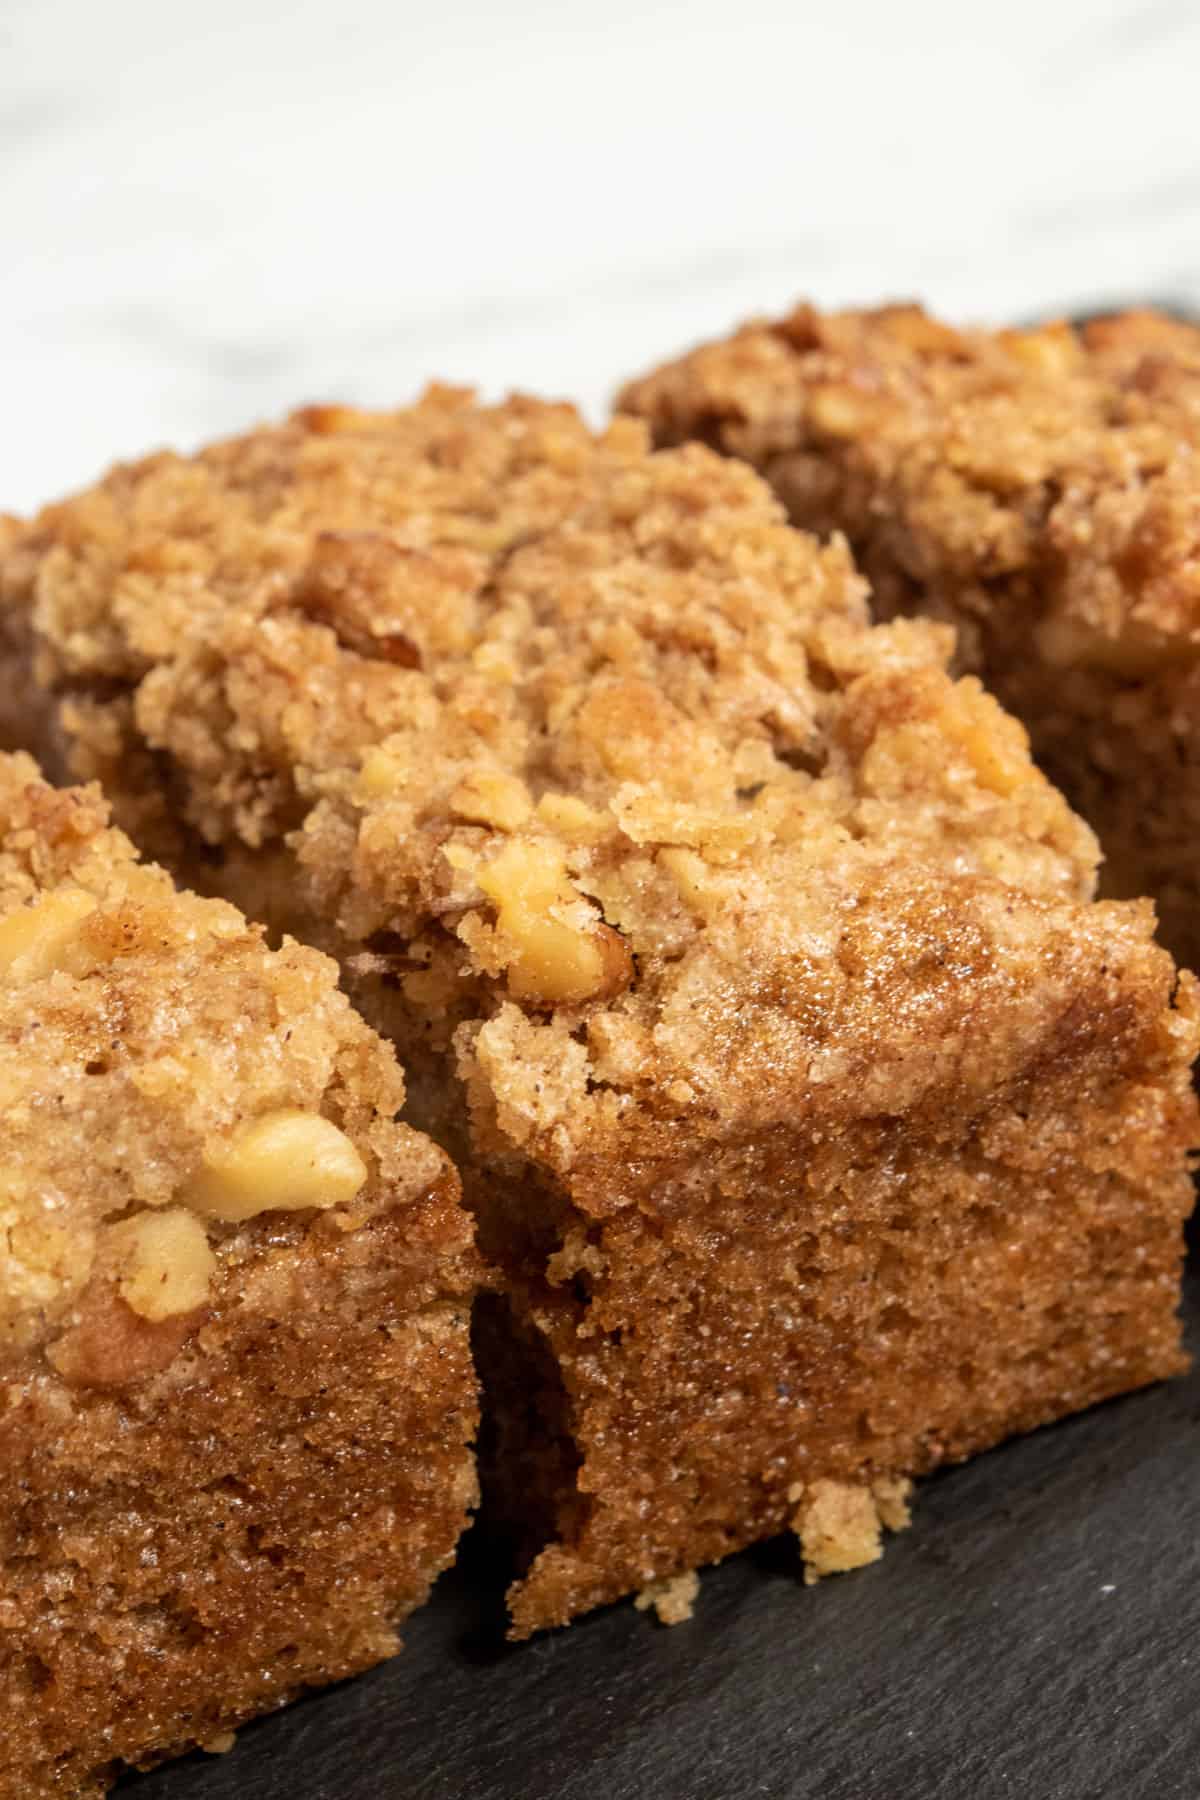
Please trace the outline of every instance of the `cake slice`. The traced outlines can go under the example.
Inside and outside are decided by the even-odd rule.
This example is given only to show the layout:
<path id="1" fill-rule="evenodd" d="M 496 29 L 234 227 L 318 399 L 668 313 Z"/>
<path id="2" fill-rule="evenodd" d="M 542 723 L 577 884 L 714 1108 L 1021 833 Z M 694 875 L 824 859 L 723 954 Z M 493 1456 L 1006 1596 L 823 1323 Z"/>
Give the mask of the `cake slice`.
<path id="1" fill-rule="evenodd" d="M 955 624 L 960 667 L 975 670 L 1027 726 L 1038 762 L 1098 831 L 1104 852 L 1104 888 L 1115 896 L 1154 896 L 1165 941 L 1183 962 L 1200 964 L 1200 330 L 1147 311 L 1023 331 L 958 331 L 910 305 L 824 316 L 803 305 L 778 323 L 755 322 L 627 387 L 620 404 L 648 420 L 660 444 L 696 437 L 752 463 L 765 475 L 801 527 L 845 533 L 871 583 L 880 616 L 923 613 Z"/>
<path id="2" fill-rule="evenodd" d="M 794 1524 L 812 1575 L 875 1555 L 881 1526 L 903 1522 L 907 1480 L 1024 1429 L 1182 1368 L 1176 1307 L 1196 1110 L 1189 1073 L 1197 1042 L 1195 987 L 1155 944 L 1149 903 L 1093 903 L 1095 839 L 1030 762 L 1024 732 L 972 678 L 949 679 L 947 628 L 908 619 L 874 628 L 849 554 L 796 531 L 753 471 L 698 446 L 652 455 L 632 420 L 594 437 L 569 408 L 520 399 L 493 409 L 436 389 L 414 408 L 385 415 L 322 407 L 189 458 L 156 457 L 41 515 L 7 559 L 7 605 L 26 623 L 44 699 L 26 727 L 111 788 L 121 818 L 180 871 L 338 954 L 357 1001 L 403 1053 L 413 1117 L 454 1155 L 497 1283 L 477 1312 L 491 1510 L 520 1537 L 525 1571 L 510 1600 L 517 1636 L 635 1590 L 677 1615 L 696 1567 Z"/>
<path id="3" fill-rule="evenodd" d="M 228 1748 L 233 1728 L 309 1686 L 360 1671 L 397 1649 L 396 1627 L 450 1560 L 477 1490 L 470 1442 L 478 1416 L 468 1328 L 477 1263 L 456 1177 L 442 1151 L 394 1118 L 404 1093 L 394 1056 L 349 1008 L 330 960 L 290 942 L 274 952 L 229 904 L 176 891 L 163 871 L 138 862 L 95 789 L 54 790 L 26 756 L 0 757 L 0 1796 L 97 1796 L 121 1772 L 199 1746 Z"/>

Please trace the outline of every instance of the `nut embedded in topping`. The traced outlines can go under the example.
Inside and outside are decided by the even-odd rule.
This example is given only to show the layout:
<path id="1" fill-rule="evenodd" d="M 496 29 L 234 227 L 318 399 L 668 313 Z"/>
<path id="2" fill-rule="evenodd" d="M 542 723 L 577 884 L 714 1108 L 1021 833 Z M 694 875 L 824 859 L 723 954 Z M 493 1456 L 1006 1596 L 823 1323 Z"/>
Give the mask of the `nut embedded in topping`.
<path id="1" fill-rule="evenodd" d="M 359 798 L 369 802 L 394 795 L 398 792 L 411 773 L 407 758 L 395 748 L 382 745 L 369 748 L 363 755 L 357 786 Z"/>
<path id="2" fill-rule="evenodd" d="M 613 994 L 628 985 L 634 972 L 631 956 L 621 936 L 599 918 L 594 908 L 571 883 L 561 856 L 551 845 L 516 841 L 507 844 L 498 857 L 478 872 L 479 887 L 497 906 L 496 931 L 506 960 L 509 990 L 514 998 L 544 1005 L 575 1004 Z"/>
<path id="3" fill-rule="evenodd" d="M 316 534 L 309 563 L 294 587 L 293 599 L 300 612 L 331 629 L 343 648 L 366 658 L 388 662 L 402 669 L 421 669 L 422 651 L 410 633 L 413 609 L 410 592 L 410 570 L 430 560 L 404 549 L 380 532 L 326 530 Z"/>
<path id="4" fill-rule="evenodd" d="M 531 798 L 524 782 L 517 777 L 504 772 L 481 769 L 467 774 L 450 795 L 450 807 L 457 817 L 467 821 L 491 826 L 501 831 L 514 831 L 526 822 L 532 810 Z"/>
<path id="5" fill-rule="evenodd" d="M 121 1265 L 117 1292 L 131 1310 L 151 1322 L 194 1311 L 205 1303 L 216 1262 L 201 1221 L 186 1208 L 177 1206 L 158 1211 L 145 1211 L 113 1227 L 111 1237 L 118 1250 Z"/>
<path id="6" fill-rule="evenodd" d="M 1008 353 L 1034 371 L 1054 380 L 1060 380 L 1084 365 L 1084 351 L 1075 330 L 1065 323 L 1056 323 L 1033 330 L 1019 331 L 1004 331 L 998 334 L 998 340 Z"/>
<path id="7" fill-rule="evenodd" d="M 694 912 L 702 917 L 712 916 L 719 908 L 721 897 L 720 890 L 714 882 L 713 872 L 703 858 L 693 850 L 684 847 L 666 846 L 658 852 L 658 861 L 674 878 L 682 900 Z"/>
<path id="8" fill-rule="evenodd" d="M 809 396 L 808 414 L 813 427 L 827 435 L 839 438 L 852 438 L 863 426 L 866 409 L 863 398 L 856 395 L 849 386 L 841 384 L 824 384 L 814 388 Z"/>
<path id="9" fill-rule="evenodd" d="M 15 980 L 38 980 L 58 970 L 74 974 L 84 974 L 92 960 L 79 940 L 79 928 L 83 920 L 97 908 L 96 897 L 82 889 L 69 887 L 53 890 L 0 920 L 0 971 Z"/>
<path id="10" fill-rule="evenodd" d="M 553 793 L 544 793 L 538 803 L 537 810 L 538 818 L 552 833 L 571 842 L 592 843 L 601 839 L 611 823 L 611 817 L 596 810 L 575 796 Z"/>
<path id="11" fill-rule="evenodd" d="M 226 1143 L 205 1152 L 203 1167 L 191 1185 L 186 1200 L 196 1210 L 230 1222 L 239 1222 L 271 1210 L 326 1209 L 351 1202 L 367 1180 L 367 1169 L 356 1148 L 343 1131 L 322 1116 L 291 1107 L 271 1112 L 241 1126 Z"/>

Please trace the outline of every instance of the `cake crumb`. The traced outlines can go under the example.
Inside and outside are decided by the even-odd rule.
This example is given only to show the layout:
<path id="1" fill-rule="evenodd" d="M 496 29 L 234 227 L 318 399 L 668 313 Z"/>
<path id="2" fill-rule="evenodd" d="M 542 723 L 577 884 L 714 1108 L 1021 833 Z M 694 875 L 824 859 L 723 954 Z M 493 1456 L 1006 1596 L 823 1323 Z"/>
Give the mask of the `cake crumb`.
<path id="1" fill-rule="evenodd" d="M 226 1730 L 215 1735 L 199 1747 L 208 1754 L 217 1755 L 225 1755 L 235 1747 L 236 1741 L 236 1733 L 231 1730 Z"/>
<path id="2" fill-rule="evenodd" d="M 678 1575 L 649 1583 L 635 1598 L 635 1607 L 640 1611 L 654 1609 L 661 1624 L 669 1626 L 685 1622 L 693 1617 L 694 1603 L 698 1597 L 700 1584 L 697 1572 L 693 1569 Z"/>
<path id="3" fill-rule="evenodd" d="M 880 1476 L 871 1483 L 871 1490 L 878 1516 L 884 1528 L 890 1532 L 897 1532 L 906 1528 L 911 1522 L 911 1509 L 910 1502 L 913 1491 L 913 1482 L 906 1476 Z"/>
<path id="4" fill-rule="evenodd" d="M 911 1521 L 908 1503 L 913 1483 L 902 1477 L 878 1477 L 868 1486 L 825 1479 L 814 1481 L 806 1490 L 794 1484 L 788 1499 L 800 1499 L 791 1526 L 801 1541 L 805 1585 L 813 1585 L 825 1575 L 850 1571 L 878 1560 L 882 1554 L 882 1530 L 902 1530 Z"/>

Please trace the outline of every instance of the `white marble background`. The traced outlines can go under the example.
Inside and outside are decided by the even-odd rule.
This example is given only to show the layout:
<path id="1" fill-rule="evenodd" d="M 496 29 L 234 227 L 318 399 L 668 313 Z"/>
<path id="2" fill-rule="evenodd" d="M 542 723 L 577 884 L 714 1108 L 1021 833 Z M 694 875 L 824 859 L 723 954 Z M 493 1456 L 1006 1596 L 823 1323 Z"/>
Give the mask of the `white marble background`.
<path id="1" fill-rule="evenodd" d="M 615 381 L 665 351 L 806 292 L 825 303 L 917 294 L 958 313 L 996 319 L 1144 295 L 1199 301 L 1200 9 L 1182 0 L 839 1 L 820 7 L 776 0 L 553 0 L 363 0 L 0 0 L 0 396 L 0 508 L 23 509 L 89 478 L 110 460 L 165 442 L 186 446 L 311 398 L 402 401 L 430 375 L 574 395 L 598 416 Z"/>

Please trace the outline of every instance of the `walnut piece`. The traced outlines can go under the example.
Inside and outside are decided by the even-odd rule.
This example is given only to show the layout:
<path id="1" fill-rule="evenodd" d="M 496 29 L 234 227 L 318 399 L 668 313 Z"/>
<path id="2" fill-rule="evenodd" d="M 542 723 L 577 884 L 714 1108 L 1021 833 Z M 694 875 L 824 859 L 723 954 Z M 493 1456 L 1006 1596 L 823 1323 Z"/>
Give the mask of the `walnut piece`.
<path id="1" fill-rule="evenodd" d="M 78 934 L 82 921 L 97 908 L 96 898 L 81 888 L 62 887 L 46 893 L 0 920 L 0 971 L 14 981 L 35 981 L 59 970 L 73 974 L 85 974 L 91 959 Z"/>
<path id="2" fill-rule="evenodd" d="M 153 1322 L 193 1311 L 205 1304 L 216 1263 L 202 1221 L 184 1207 L 171 1207 L 158 1211 L 144 1211 L 112 1227 L 111 1236 L 120 1257 L 119 1296 L 134 1313 Z"/>
<path id="3" fill-rule="evenodd" d="M 507 967 L 508 989 L 515 999 L 546 1005 L 575 1004 L 619 992 L 632 979 L 632 959 L 620 935 L 600 919 L 593 905 L 573 886 L 560 853 L 548 844 L 514 840 L 477 874 L 479 887 L 497 906 L 496 932 Z"/>
<path id="4" fill-rule="evenodd" d="M 286 1107 L 263 1115 L 241 1126 L 228 1141 L 205 1152 L 203 1168 L 192 1183 L 185 1199 L 196 1211 L 237 1223 L 267 1211 L 333 1207 L 353 1201 L 367 1179 L 367 1170 L 360 1155 L 346 1134 L 324 1116 Z"/>
<path id="5" fill-rule="evenodd" d="M 381 533 L 369 531 L 327 531 L 318 533 L 312 547 L 310 563 L 295 587 L 294 600 L 300 610 L 315 621 L 329 626 L 343 647 L 364 657 L 388 662 L 402 669 L 421 669 L 421 651 L 410 631 L 412 607 L 407 603 L 408 577 L 415 557 Z"/>
<path id="6" fill-rule="evenodd" d="M 464 820 L 491 826 L 502 831 L 514 831 L 527 821 L 533 808 L 528 789 L 520 778 L 503 772 L 483 769 L 469 773 L 458 785 L 450 796 L 450 807 L 455 815 Z"/>

